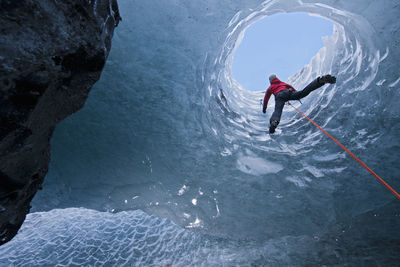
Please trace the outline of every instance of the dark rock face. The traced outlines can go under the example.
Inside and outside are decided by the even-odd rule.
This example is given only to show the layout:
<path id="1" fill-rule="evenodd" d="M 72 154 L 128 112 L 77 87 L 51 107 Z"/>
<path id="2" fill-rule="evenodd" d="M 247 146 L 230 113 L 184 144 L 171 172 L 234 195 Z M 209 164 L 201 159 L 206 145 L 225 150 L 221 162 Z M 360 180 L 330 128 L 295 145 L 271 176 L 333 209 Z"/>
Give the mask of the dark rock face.
<path id="1" fill-rule="evenodd" d="M 49 142 L 56 124 L 64 118 L 82 107 L 92 86 L 99 78 L 110 49 L 113 32 L 120 19 L 116 0 L 72 0 L 68 1 L 48 0 L 35 1 L 29 0 L 1 0 L 0 5 L 0 244 L 3 244 L 15 236 L 30 208 L 30 203 L 35 194 L 41 187 L 44 177 L 47 172 L 50 158 L 50 146 Z"/>

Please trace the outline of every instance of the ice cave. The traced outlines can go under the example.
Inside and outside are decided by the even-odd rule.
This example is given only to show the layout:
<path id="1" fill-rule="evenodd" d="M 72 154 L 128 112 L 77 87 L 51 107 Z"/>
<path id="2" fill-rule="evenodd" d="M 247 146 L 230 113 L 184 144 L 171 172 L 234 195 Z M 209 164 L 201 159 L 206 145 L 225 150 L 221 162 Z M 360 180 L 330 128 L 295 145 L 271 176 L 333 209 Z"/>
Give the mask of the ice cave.
<path id="1" fill-rule="evenodd" d="M 400 97 L 400 4 L 398 0 L 318 0 L 228 0 L 210 1 L 166 0 L 118 0 L 120 20 L 111 40 L 111 48 L 100 76 L 81 109 L 58 123 L 51 138 L 50 164 L 42 186 L 32 200 L 30 210 L 16 236 L 0 247 L 0 266 L 344 266 L 398 266 L 400 259 L 400 200 L 372 175 L 322 132 L 290 106 L 286 106 L 279 127 L 274 135 L 268 134 L 268 117 L 259 110 L 264 93 L 245 90 L 232 76 L 231 66 L 235 49 L 239 44 L 247 27 L 265 17 L 280 13 L 305 12 L 334 22 L 333 36 L 324 37 L 324 46 L 303 68 L 287 80 L 300 89 L 320 75 L 331 73 L 337 76 L 337 83 L 320 88 L 295 106 L 343 144 L 396 190 L 400 193 L 400 105 L 394 101 Z M 76 1 L 73 7 L 82 13 L 79 5 L 90 5 L 94 17 L 106 15 L 96 11 L 97 0 Z M 23 169 L 33 159 L 9 163 Z M 51 6 L 64 5 L 55 0 L 45 0 L 41 5 Z M 70 21 L 59 17 L 56 21 L 61 24 Z M 87 60 L 87 69 L 93 70 L 92 61 Z M 43 28 L 55 25 L 42 25 L 40 18 L 36 22 Z M 8 56 L 0 52 L 0 62 Z M 267 115 L 273 111 L 273 104 L 269 105 Z M 0 215 L 7 209 L 0 205 Z"/>

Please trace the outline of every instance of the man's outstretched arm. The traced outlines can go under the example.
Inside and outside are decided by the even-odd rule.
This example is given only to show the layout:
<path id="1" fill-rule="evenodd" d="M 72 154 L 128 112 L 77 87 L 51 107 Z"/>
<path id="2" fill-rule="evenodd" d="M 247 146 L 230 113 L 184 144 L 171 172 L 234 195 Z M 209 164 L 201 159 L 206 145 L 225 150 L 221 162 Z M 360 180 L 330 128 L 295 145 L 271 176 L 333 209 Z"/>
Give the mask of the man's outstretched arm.
<path id="1" fill-rule="evenodd" d="M 268 89 L 265 94 L 263 104 L 263 113 L 266 113 L 267 106 L 269 99 L 271 95 L 271 91 Z"/>

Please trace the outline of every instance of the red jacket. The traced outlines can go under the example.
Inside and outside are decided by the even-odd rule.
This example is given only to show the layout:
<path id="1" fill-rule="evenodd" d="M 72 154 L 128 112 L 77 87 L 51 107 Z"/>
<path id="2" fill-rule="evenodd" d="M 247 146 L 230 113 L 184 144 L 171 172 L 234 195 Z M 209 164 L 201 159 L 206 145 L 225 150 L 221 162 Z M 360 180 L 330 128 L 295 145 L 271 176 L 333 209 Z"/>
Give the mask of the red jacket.
<path id="1" fill-rule="evenodd" d="M 265 94 L 263 105 L 263 112 L 265 113 L 269 99 L 272 93 L 275 97 L 279 92 L 289 89 L 293 89 L 291 90 L 296 91 L 292 86 L 281 81 L 277 78 L 276 78 L 271 81 L 271 85 L 270 86 L 267 90 Z"/>

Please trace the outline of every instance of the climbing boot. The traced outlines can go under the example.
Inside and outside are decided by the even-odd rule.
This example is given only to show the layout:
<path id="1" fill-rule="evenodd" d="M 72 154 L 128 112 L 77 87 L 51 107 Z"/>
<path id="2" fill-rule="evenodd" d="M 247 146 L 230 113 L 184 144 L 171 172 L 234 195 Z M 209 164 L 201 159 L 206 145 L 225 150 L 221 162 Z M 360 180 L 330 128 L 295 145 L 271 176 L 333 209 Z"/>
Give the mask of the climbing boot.
<path id="1" fill-rule="evenodd" d="M 279 122 L 277 121 L 272 121 L 270 124 L 269 133 L 274 133 L 277 126 L 278 126 Z"/>
<path id="2" fill-rule="evenodd" d="M 318 82 L 323 85 L 327 83 L 333 84 L 336 83 L 336 77 L 334 76 L 329 75 L 325 75 L 323 76 L 322 76 L 318 78 Z"/>

